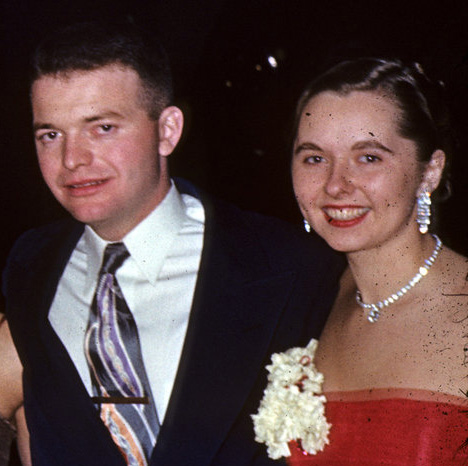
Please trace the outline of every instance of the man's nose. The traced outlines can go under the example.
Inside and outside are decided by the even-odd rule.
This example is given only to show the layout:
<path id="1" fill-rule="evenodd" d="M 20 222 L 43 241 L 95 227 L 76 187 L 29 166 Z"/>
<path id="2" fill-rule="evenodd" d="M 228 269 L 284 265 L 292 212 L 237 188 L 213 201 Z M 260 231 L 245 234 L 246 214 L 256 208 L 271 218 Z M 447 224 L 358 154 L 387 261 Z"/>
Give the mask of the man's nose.
<path id="1" fill-rule="evenodd" d="M 65 168 L 71 170 L 75 170 L 79 167 L 84 165 L 88 165 L 92 162 L 93 156 L 92 152 L 89 148 L 86 143 L 75 136 L 67 136 L 64 143 L 62 153 L 62 162 Z"/>

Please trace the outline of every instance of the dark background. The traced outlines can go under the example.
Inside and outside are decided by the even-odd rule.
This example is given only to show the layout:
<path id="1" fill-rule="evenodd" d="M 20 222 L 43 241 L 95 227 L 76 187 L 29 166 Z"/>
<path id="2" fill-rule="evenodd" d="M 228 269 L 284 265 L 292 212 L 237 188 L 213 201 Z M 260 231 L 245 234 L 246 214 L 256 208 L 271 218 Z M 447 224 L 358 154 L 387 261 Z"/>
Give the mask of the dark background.
<path id="1" fill-rule="evenodd" d="M 2 236 L 0 258 L 1 267 L 15 238 L 26 229 L 63 215 L 41 181 L 34 154 L 28 97 L 27 63 L 30 50 L 44 34 L 65 23 L 101 17 L 129 17 L 156 32 L 164 42 L 173 64 L 178 102 L 186 114 L 186 131 L 180 148 L 171 156 L 172 172 L 192 180 L 216 195 L 248 208 L 296 222 L 300 220 L 291 189 L 289 177 L 289 131 L 294 103 L 303 87 L 324 63 L 343 57 L 366 55 L 381 55 L 419 61 L 430 75 L 444 81 L 453 114 L 453 126 L 459 136 L 452 177 L 453 195 L 441 208 L 440 229 L 444 242 L 461 252 L 468 254 L 468 159 L 466 155 L 468 146 L 468 8 L 465 1 L 431 3 L 410 1 L 398 2 L 259 0 L 152 0 L 77 1 L 73 0 L 3 0 L 1 7 L 1 122 L 0 127 Z M 279 66 L 273 69 L 266 60 L 269 55 L 275 56 Z"/>

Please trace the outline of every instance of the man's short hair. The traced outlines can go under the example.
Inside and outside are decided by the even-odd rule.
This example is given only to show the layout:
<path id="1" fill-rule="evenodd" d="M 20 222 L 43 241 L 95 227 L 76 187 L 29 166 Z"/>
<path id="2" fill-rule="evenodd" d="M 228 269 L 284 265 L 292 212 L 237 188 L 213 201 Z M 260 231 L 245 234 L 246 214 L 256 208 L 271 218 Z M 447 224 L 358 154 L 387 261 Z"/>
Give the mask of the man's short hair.
<path id="1" fill-rule="evenodd" d="M 162 110 L 172 103 L 173 95 L 172 80 L 169 62 L 165 51 L 161 44 L 155 36 L 129 22 L 121 23 L 107 23 L 88 22 L 71 25 L 59 30 L 46 38 L 36 49 L 32 58 L 32 75 L 31 83 L 43 76 L 65 74 L 76 71 L 90 71 L 109 65 L 116 64 L 131 68 L 138 74 L 142 82 L 142 102 L 151 118 L 158 119 Z"/>

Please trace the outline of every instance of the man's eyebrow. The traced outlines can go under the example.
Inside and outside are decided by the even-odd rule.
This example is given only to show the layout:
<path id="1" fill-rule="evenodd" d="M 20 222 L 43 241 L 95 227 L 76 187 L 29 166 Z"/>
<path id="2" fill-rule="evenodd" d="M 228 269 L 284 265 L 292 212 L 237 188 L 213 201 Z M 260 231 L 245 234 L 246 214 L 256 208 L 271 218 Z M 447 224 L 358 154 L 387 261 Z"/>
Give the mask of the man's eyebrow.
<path id="1" fill-rule="evenodd" d="M 377 149 L 393 154 L 394 152 L 390 149 L 381 143 L 375 140 L 362 140 L 364 141 L 359 141 L 354 144 L 351 148 L 352 150 L 373 149 Z"/>
<path id="2" fill-rule="evenodd" d="M 123 115 L 117 112 L 113 111 L 108 111 L 106 112 L 102 112 L 96 115 L 91 116 L 87 117 L 84 118 L 84 121 L 88 123 L 97 121 L 102 120 L 108 118 L 123 118 Z"/>
<path id="3" fill-rule="evenodd" d="M 45 123 L 34 123 L 33 126 L 33 131 L 35 132 L 42 129 L 53 129 L 53 127 L 51 124 Z"/>
<path id="4" fill-rule="evenodd" d="M 306 142 L 301 144 L 295 149 L 294 153 L 296 154 L 302 151 L 309 150 L 318 151 L 323 152 L 323 150 L 317 145 L 311 142 Z"/>

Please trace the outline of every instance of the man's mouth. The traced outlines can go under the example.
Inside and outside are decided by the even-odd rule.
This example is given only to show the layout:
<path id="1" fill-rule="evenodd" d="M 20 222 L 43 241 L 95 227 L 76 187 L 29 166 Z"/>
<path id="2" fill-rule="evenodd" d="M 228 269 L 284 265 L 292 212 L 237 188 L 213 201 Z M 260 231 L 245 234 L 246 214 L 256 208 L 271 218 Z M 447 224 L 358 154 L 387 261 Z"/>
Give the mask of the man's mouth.
<path id="1" fill-rule="evenodd" d="M 67 187 L 75 189 L 82 188 L 84 188 L 92 186 L 96 186 L 104 183 L 107 180 L 96 180 L 94 181 L 89 181 L 83 182 L 71 183 L 67 184 Z"/>
<path id="2" fill-rule="evenodd" d="M 71 196 L 76 197 L 85 197 L 93 195 L 101 192 L 102 188 L 109 180 L 109 178 L 101 178 L 99 179 L 94 179 L 72 180 L 64 184 L 65 188 Z"/>

